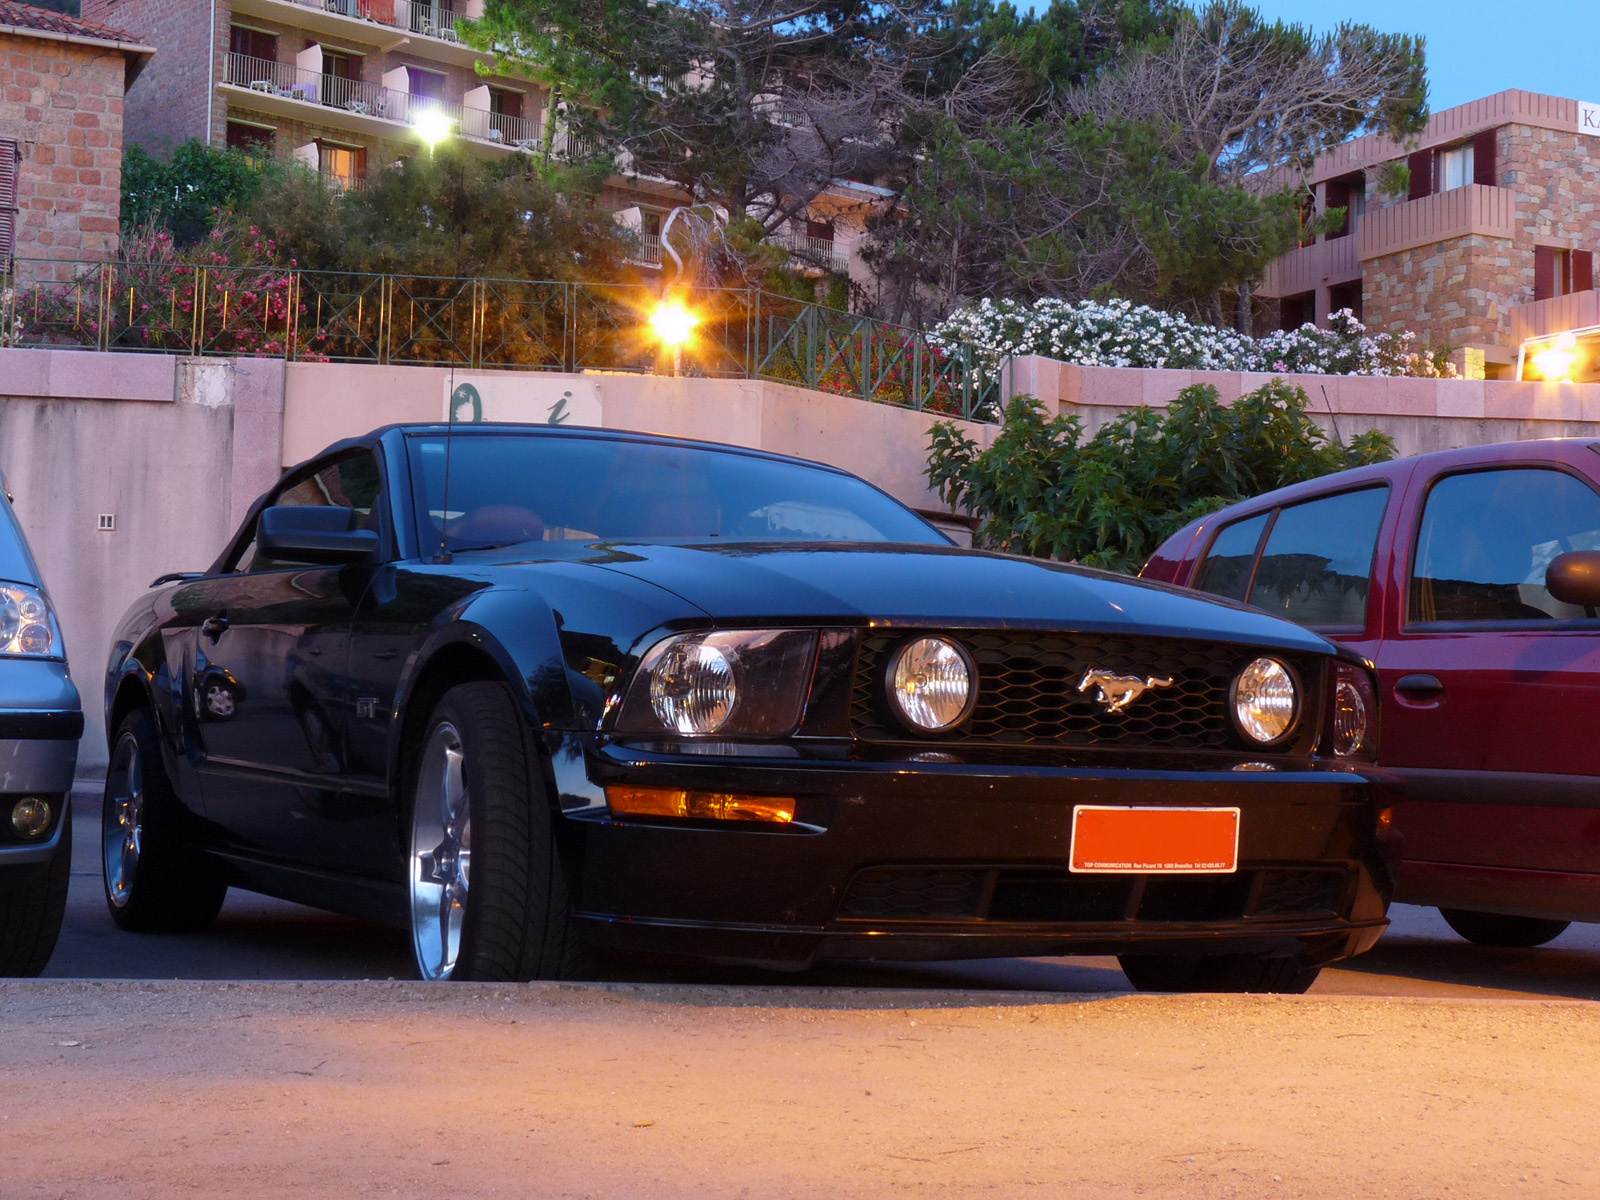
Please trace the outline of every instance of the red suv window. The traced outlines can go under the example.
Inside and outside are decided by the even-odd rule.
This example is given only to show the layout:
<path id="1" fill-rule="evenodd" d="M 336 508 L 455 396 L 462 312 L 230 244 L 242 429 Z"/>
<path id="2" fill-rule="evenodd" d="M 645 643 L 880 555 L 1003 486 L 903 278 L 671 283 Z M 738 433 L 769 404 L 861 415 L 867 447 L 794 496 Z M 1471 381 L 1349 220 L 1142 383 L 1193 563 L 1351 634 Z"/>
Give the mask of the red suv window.
<path id="1" fill-rule="evenodd" d="M 1320 628 L 1364 628 L 1375 549 L 1389 497 L 1388 486 L 1378 486 L 1313 499 L 1223 527 L 1196 572 L 1195 588 L 1240 600 L 1298 622 Z M 1261 532 L 1266 528 L 1265 544 L 1261 547 Z"/>
<path id="2" fill-rule="evenodd" d="M 1469 621 L 1536 622 L 1593 617 L 1594 612 L 1554 600 L 1545 587 L 1545 570 L 1557 555 L 1571 551 L 1600 549 L 1600 495 L 1576 477 L 1548 467 L 1479 471 L 1440 479 L 1429 492 L 1419 529 L 1409 594 L 1408 619 L 1413 623 Z"/>

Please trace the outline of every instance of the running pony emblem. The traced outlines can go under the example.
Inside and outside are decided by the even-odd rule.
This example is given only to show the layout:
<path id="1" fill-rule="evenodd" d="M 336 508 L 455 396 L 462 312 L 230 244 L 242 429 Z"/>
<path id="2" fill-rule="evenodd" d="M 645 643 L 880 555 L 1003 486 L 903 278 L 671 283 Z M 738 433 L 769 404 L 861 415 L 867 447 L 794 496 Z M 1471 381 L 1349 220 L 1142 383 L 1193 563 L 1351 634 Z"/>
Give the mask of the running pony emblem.
<path id="1" fill-rule="evenodd" d="M 1096 668 L 1091 668 L 1083 677 L 1076 689 L 1081 693 L 1086 692 L 1091 688 L 1098 688 L 1097 700 L 1105 705 L 1108 711 L 1113 713 L 1122 711 L 1149 690 L 1173 686 L 1175 681 L 1172 677 L 1143 677 L 1118 675 Z"/>

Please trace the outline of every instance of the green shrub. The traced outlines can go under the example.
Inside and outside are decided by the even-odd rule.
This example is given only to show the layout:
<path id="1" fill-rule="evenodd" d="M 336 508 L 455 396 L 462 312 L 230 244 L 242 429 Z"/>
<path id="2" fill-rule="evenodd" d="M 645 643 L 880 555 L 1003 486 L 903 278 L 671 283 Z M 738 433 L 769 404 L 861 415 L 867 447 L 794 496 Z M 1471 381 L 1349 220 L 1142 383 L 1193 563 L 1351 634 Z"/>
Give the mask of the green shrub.
<path id="1" fill-rule="evenodd" d="M 1008 406 L 1003 428 L 989 449 L 981 449 L 951 421 L 933 426 L 927 475 L 941 498 L 980 519 L 973 542 L 982 547 L 1133 573 L 1166 538 L 1189 521 L 1245 497 L 1354 466 L 1389 460 L 1394 454 L 1393 439 L 1373 429 L 1345 443 L 1324 434 L 1308 416 L 1306 392 L 1276 379 L 1225 408 L 1211 385 L 1193 385 L 1181 391 L 1165 414 L 1144 406 L 1106 425 L 1086 441 L 1078 416 L 1047 416 L 1033 397 L 1016 397 Z"/>

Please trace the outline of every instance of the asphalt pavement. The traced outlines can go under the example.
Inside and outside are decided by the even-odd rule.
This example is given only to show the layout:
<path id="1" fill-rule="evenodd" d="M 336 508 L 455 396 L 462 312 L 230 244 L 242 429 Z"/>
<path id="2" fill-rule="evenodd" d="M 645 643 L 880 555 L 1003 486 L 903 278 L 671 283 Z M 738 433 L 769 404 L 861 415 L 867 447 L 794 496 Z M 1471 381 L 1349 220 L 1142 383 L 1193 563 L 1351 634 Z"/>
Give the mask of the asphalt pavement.
<path id="1" fill-rule="evenodd" d="M 405 932 L 234 890 L 213 927 L 197 934 L 127 934 L 115 928 L 105 910 L 99 867 L 99 784 L 86 782 L 74 796 L 74 864 L 65 923 L 46 978 L 170 980 L 407 980 L 413 976 Z M 1469 945 L 1449 930 L 1435 910 L 1399 905 L 1390 912 L 1393 924 L 1377 947 L 1362 957 L 1323 971 L 1311 994 L 1410 997 L 1600 999 L 1600 925 L 1574 925 L 1549 945 L 1531 950 L 1490 950 Z M 1131 990 L 1113 958 L 1020 959 L 820 969 L 797 975 L 693 966 L 620 965 L 609 968 L 612 980 L 734 986 L 869 987 L 1112 995 Z"/>

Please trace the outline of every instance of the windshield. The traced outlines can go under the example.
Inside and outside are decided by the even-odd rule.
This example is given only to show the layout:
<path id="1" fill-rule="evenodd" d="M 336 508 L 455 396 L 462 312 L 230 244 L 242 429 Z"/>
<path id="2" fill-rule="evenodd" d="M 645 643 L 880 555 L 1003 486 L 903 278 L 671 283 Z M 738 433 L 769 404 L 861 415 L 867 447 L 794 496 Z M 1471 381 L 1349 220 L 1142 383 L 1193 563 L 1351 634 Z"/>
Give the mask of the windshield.
<path id="1" fill-rule="evenodd" d="M 38 580 L 36 571 L 14 514 L 8 502 L 0 495 L 0 579 L 16 582 L 37 584 Z"/>
<path id="2" fill-rule="evenodd" d="M 448 503 L 445 498 L 446 448 L 443 434 L 411 438 L 413 487 L 423 554 L 437 553 L 444 533 L 452 551 L 543 541 L 789 541 L 948 544 L 944 538 L 914 513 L 857 479 L 823 469 L 715 449 L 563 435 L 474 433 L 454 437 L 450 455 Z"/>

